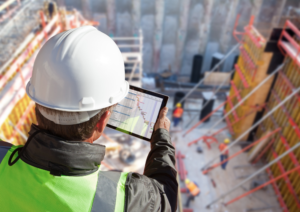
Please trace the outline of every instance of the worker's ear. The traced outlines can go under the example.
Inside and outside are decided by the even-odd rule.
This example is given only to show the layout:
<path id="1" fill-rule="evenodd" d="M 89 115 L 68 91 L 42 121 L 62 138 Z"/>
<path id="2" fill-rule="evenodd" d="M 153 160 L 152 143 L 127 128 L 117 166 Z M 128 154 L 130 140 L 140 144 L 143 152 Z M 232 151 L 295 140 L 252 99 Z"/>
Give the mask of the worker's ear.
<path id="1" fill-rule="evenodd" d="M 101 133 L 103 132 L 106 126 L 111 114 L 111 113 L 109 110 L 105 112 L 101 117 L 96 126 L 97 127 L 97 131 Z"/>

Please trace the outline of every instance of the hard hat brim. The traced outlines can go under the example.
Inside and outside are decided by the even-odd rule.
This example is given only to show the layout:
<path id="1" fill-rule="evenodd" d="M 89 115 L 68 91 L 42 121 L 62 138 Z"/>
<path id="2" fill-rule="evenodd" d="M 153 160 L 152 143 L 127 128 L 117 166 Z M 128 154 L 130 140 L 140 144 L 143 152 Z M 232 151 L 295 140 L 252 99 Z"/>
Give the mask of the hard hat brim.
<path id="1" fill-rule="evenodd" d="M 54 105 L 48 104 L 44 102 L 41 101 L 34 96 L 34 88 L 30 87 L 32 86 L 30 81 L 29 80 L 26 86 L 26 92 L 29 97 L 36 103 L 45 107 L 48 108 L 60 111 L 73 112 L 83 112 L 99 110 L 110 106 L 115 104 L 119 102 L 126 97 L 129 91 L 129 84 L 125 79 L 123 85 L 120 86 L 120 92 L 115 96 L 113 96 L 109 99 L 108 99 L 106 103 L 99 105 L 101 104 L 96 104 L 95 107 L 91 108 L 80 108 L 78 103 L 78 108 L 69 108 L 61 106 Z"/>

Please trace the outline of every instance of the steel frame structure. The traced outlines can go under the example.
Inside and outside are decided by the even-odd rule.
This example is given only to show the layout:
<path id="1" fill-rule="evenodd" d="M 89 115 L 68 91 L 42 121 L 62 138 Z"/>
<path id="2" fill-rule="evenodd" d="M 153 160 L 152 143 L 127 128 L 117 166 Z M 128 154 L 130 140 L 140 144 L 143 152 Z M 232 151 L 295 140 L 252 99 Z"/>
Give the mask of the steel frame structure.
<path id="1" fill-rule="evenodd" d="M 143 33 L 141 29 L 139 29 L 139 34 L 138 36 L 130 37 L 111 37 L 116 43 L 120 49 L 122 53 L 123 58 L 125 65 L 125 78 L 128 79 L 129 84 L 136 85 L 134 86 L 141 87 L 142 85 L 143 63 Z"/>
<path id="2" fill-rule="evenodd" d="M 19 119 L 16 115 L 16 120 L 14 120 L 12 126 L 10 123 L 11 121 L 7 118 L 15 107 L 25 96 L 25 83 L 30 79 L 33 64 L 37 52 L 44 42 L 54 35 L 62 31 L 63 29 L 62 23 L 69 26 L 77 26 L 89 24 L 96 24 L 93 22 L 89 22 L 77 16 L 79 12 L 73 11 L 69 14 L 69 18 L 62 20 L 63 16 L 67 13 L 61 15 L 58 13 L 53 16 L 51 20 L 47 20 L 42 12 L 38 13 L 37 9 L 34 6 L 34 10 L 40 19 L 37 21 L 41 23 L 42 29 L 34 33 L 29 33 L 27 37 L 23 36 L 24 41 L 22 42 L 11 56 L 0 68 L 1 77 L 0 78 L 0 89 L 1 87 L 0 96 L 0 126 L 3 132 L 3 126 L 4 122 L 9 122 L 9 125 L 14 128 L 9 137 L 4 136 L 2 131 L 0 137 L 9 142 L 15 142 L 15 144 L 22 144 L 17 138 L 20 134 L 20 130 L 28 121 L 32 122 L 32 118 L 29 118 L 33 107 L 32 103 L 28 103 L 24 109 L 24 113 Z M 5 26 L 0 32 L 1 39 L 10 33 L 11 21 L 23 14 L 26 10 L 32 6 L 30 0 L 27 0 L 16 15 Z M 74 23 L 69 25 L 68 21 Z M 33 31 L 34 27 L 29 30 Z M 41 9 L 41 5 L 37 8 Z M 27 27 L 31 27 L 30 23 Z M 64 21 L 68 22 L 64 23 Z"/>
<path id="3" fill-rule="evenodd" d="M 298 194 L 299 188 L 297 181 L 300 175 L 300 164 L 297 158 L 300 152 L 298 148 L 300 145 L 299 139 L 300 139 L 299 116 L 298 116 L 300 100 L 299 96 L 300 86 L 299 88 L 300 80 L 299 74 L 300 72 L 300 48 L 299 41 L 295 41 L 287 32 L 286 28 L 290 28 L 297 36 L 300 36 L 300 31 L 290 21 L 286 21 L 285 25 L 280 38 L 278 45 L 281 50 L 286 56 L 284 65 L 277 71 L 278 75 L 274 87 L 270 92 L 270 99 L 265 106 L 265 114 L 261 120 L 254 124 L 250 129 L 259 125 L 260 131 L 260 135 L 268 130 L 272 130 L 280 128 L 283 129 L 270 140 L 261 150 L 253 161 L 253 163 L 257 163 L 265 154 L 269 162 L 264 168 L 266 170 L 270 180 L 264 184 L 233 199 L 224 204 L 228 205 L 258 190 L 267 185 L 271 184 L 275 192 L 281 207 L 283 211 L 296 211 L 300 210 L 300 202 Z M 257 174 L 257 172 L 250 176 L 236 187 L 227 192 L 226 195 L 244 183 L 250 178 Z M 218 199 L 207 205 L 208 207 L 213 204 L 225 195 L 223 193 Z M 280 183 L 276 184 L 279 179 Z M 287 40 L 285 42 L 283 38 Z"/>
<path id="4" fill-rule="evenodd" d="M 242 186 L 247 182 L 270 167 L 278 161 L 293 151 L 299 147 L 300 147 L 300 142 L 298 143 L 290 149 L 286 151 L 278 157 L 275 159 L 271 161 L 260 169 L 238 184 L 234 187 L 228 191 L 222 194 L 217 198 L 208 204 L 207 204 L 206 208 L 210 208 L 210 206 L 214 204 L 227 195 L 231 193 L 237 189 L 238 188 Z M 293 171 L 298 170 L 300 167 L 300 166 L 299 166 L 290 171 L 285 173 L 285 176 Z M 270 182 L 271 183 L 274 181 Z"/>
<path id="5" fill-rule="evenodd" d="M 280 107 L 289 100 L 300 91 L 300 87 L 296 89 L 289 95 L 277 105 L 270 111 L 266 114 L 257 122 L 253 125 L 246 131 L 234 141 L 229 145 L 227 149 L 229 149 L 238 142 L 239 142 L 244 135 L 249 132 L 256 127 L 261 123 L 273 113 Z M 215 157 L 207 163 L 204 165 L 202 169 L 204 169 L 206 168 L 222 154 L 227 150 L 223 150 L 219 155 Z"/>

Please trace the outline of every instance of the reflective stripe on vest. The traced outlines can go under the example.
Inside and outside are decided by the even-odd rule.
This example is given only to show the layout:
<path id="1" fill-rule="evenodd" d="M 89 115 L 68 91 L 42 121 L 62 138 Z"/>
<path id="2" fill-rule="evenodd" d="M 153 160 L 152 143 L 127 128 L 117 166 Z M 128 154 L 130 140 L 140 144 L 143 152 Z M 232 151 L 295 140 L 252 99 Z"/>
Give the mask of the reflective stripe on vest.
<path id="1" fill-rule="evenodd" d="M 0 165 L 0 197 L 1 211 L 20 211 L 24 212 L 41 211 L 76 211 L 80 212 L 101 211 L 124 211 L 125 195 L 125 184 L 128 173 L 102 172 L 98 171 L 88 175 L 82 176 L 52 176 L 49 171 L 37 168 L 26 163 L 20 159 L 12 166 L 8 166 L 8 159 L 13 151 L 21 146 L 12 146 L 7 152 Z M 103 187 L 105 188 L 105 194 Z"/>
<path id="2" fill-rule="evenodd" d="M 93 204 L 91 212 L 98 212 L 100 208 L 101 210 L 99 211 L 115 212 L 124 211 L 125 199 L 125 185 L 128 173 L 124 172 L 106 172 L 100 171 L 99 176 L 96 193 L 95 195 Z M 117 194 L 115 195 L 108 195 L 110 194 Z"/>
<path id="3" fill-rule="evenodd" d="M 186 185 L 192 195 L 196 196 L 197 195 L 200 193 L 200 189 L 192 182 L 190 182 Z"/>

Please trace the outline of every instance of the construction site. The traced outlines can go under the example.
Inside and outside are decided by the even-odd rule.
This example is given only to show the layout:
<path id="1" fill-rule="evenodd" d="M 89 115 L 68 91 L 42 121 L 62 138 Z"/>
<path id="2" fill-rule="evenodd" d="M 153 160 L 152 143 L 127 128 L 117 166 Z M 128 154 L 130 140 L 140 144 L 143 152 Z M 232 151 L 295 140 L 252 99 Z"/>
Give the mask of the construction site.
<path id="1" fill-rule="evenodd" d="M 177 212 L 300 212 L 300 2 L 296 0 L 55 0 L 1 0 L 0 8 L 0 139 L 17 146 L 26 144 L 32 122 L 36 125 L 35 104 L 26 93 L 26 84 L 30 80 L 35 59 L 42 46 L 53 36 L 64 31 L 88 25 L 93 26 L 113 39 L 118 46 L 123 56 L 126 80 L 132 85 L 168 96 L 168 117 L 171 122 L 170 134 L 172 143 L 176 151 L 176 164 L 178 184 Z M 115 170 L 143 174 L 146 159 L 150 150 L 149 142 L 106 127 L 98 143 L 106 145 L 106 153 L 99 169 L 104 171 Z M 200 191 L 194 195 L 187 186 L 191 181 Z M 183 109 L 180 118 L 174 115 L 178 108 Z"/>

